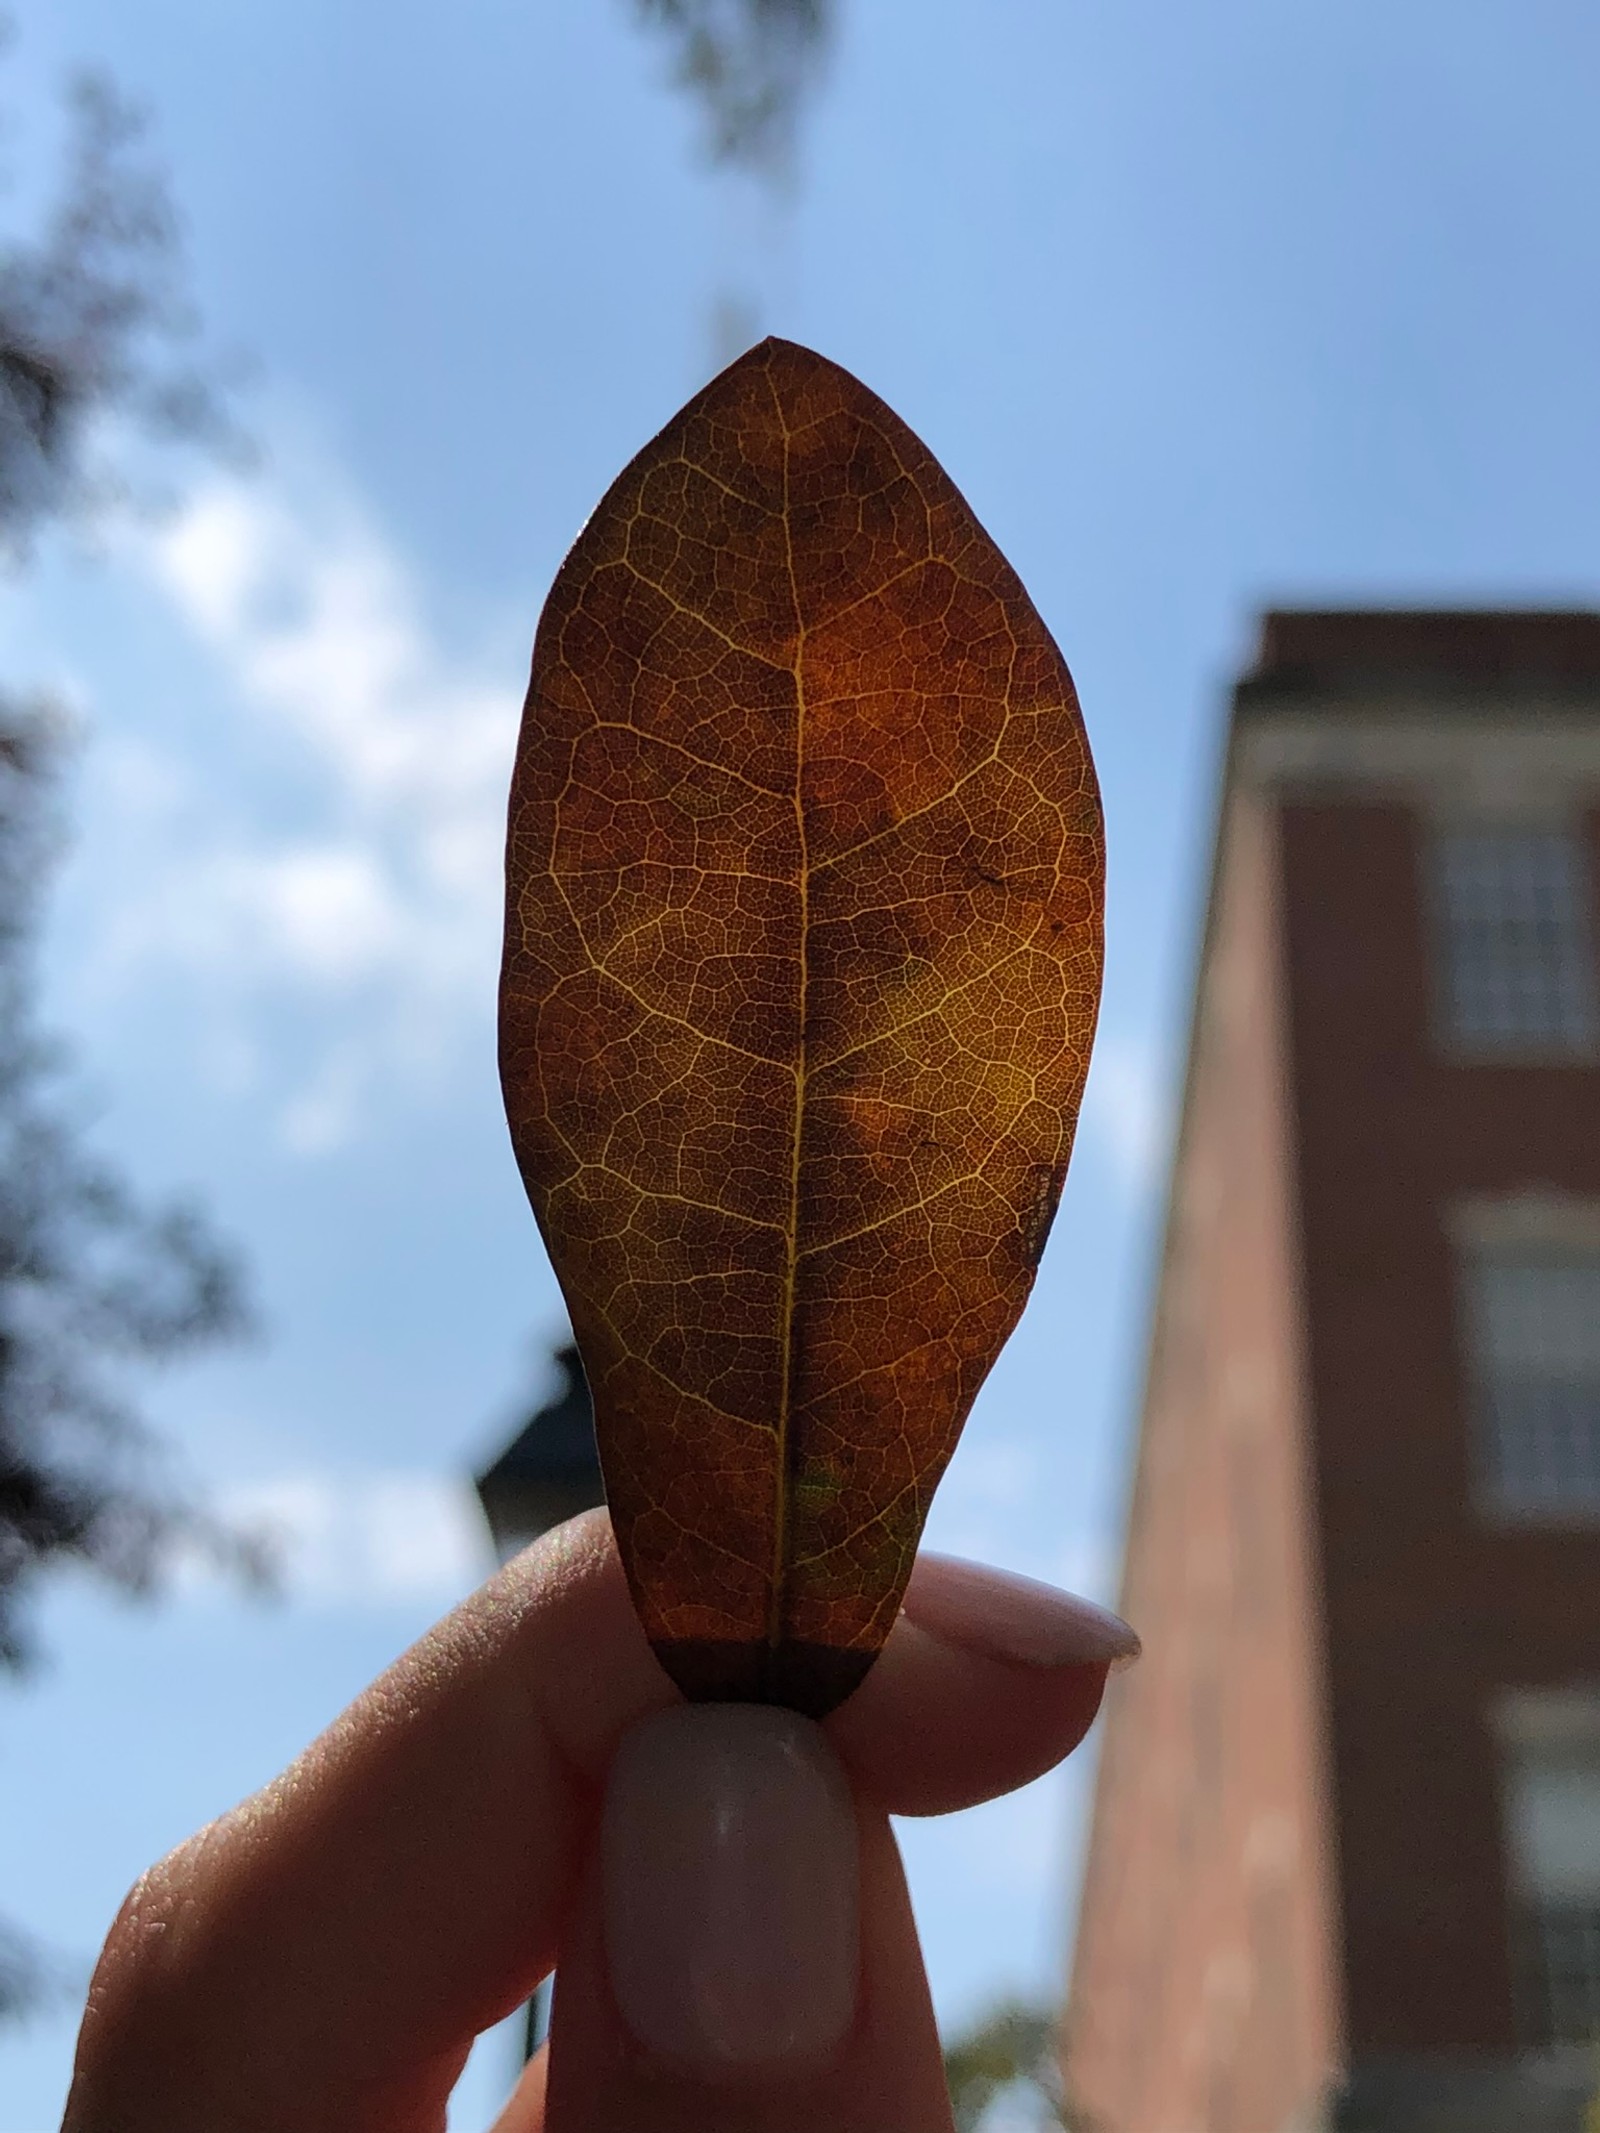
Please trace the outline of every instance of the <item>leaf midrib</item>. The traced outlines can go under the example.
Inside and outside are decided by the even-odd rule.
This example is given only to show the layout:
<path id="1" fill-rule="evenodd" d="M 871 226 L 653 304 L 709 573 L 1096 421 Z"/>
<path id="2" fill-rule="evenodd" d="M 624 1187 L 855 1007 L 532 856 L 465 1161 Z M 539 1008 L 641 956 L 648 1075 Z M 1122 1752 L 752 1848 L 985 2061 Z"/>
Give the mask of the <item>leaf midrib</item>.
<path id="1" fill-rule="evenodd" d="M 789 1538 L 790 1442 L 797 1360 L 794 1333 L 801 1258 L 799 1232 L 803 1123 L 806 1097 L 809 924 L 809 853 L 803 794 L 806 712 L 804 674 L 805 628 L 794 556 L 790 504 L 790 433 L 779 393 L 769 370 L 768 379 L 783 440 L 782 514 L 786 555 L 795 619 L 794 683 L 796 731 L 793 800 L 797 840 L 799 940 L 797 962 L 797 1016 L 788 1218 L 785 1231 L 785 1273 L 781 1301 L 779 1410 L 776 1429 L 773 1540 L 766 1641 L 769 1669 L 784 1640 Z"/>

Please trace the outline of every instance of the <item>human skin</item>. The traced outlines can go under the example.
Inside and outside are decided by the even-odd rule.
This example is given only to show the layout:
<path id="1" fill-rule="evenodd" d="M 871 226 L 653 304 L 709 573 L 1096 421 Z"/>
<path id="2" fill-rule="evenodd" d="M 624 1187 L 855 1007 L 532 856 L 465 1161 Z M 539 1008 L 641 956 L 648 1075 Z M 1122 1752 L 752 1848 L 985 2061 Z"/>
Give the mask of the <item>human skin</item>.
<path id="1" fill-rule="evenodd" d="M 1037 1777 L 1077 1746 L 1094 1718 L 1110 1667 L 1138 1649 L 1126 1625 L 1062 1594 L 971 1566 L 925 1558 L 882 1657 L 858 1692 L 821 1727 L 771 1712 L 730 1722 L 739 1739 L 793 1729 L 802 1785 L 821 1772 L 821 1820 L 804 1840 L 839 1857 L 783 1862 L 771 1925 L 748 1947 L 706 1948 L 705 1920 L 662 1910 L 649 1848 L 671 1786 L 737 1706 L 685 1706 L 651 1654 L 632 1609 L 603 1512 L 574 1520 L 527 1551 L 410 1650 L 278 1779 L 152 1868 L 126 1901 L 95 1971 L 63 2133 L 443 2133 L 448 2098 L 476 2034 L 512 2011 L 553 1967 L 560 1971 L 554 2034 L 505 2107 L 495 2133 L 936 2133 L 950 2125 L 939 2046 L 889 1814 L 942 1813 L 995 1797 Z M 718 1969 L 737 1988 L 755 1964 L 793 1962 L 800 2006 L 824 2012 L 735 2065 L 716 2060 L 673 1994 L 686 1961 Z M 837 1944 L 801 1914 L 811 1885 L 844 1889 L 858 1968 L 840 1984 L 806 1974 Z M 756 1779 L 746 1829 L 779 1854 L 805 1818 L 762 1821 Z M 623 2013 L 607 1930 L 631 1936 Z M 826 1817 L 835 1796 L 855 1828 L 848 1845 Z M 723 1745 L 718 1770 L 737 1789 L 739 1752 Z M 707 1854 L 708 1876 L 744 1870 Z"/>

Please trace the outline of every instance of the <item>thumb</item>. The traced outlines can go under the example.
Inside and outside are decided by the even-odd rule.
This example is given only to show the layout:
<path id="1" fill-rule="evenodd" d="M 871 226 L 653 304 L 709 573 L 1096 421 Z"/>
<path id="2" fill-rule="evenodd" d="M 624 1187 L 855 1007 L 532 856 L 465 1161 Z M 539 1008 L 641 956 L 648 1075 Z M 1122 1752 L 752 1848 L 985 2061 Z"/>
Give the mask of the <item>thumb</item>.
<path id="1" fill-rule="evenodd" d="M 544 2133 L 646 2133 L 920 2133 L 950 2124 L 939 2045 L 897 1850 L 882 1808 L 857 1799 L 824 1732 L 795 1713 L 765 1707 L 713 1705 L 672 1709 L 639 1722 L 623 1741 L 611 1769 L 597 1845 L 559 1959 Z"/>

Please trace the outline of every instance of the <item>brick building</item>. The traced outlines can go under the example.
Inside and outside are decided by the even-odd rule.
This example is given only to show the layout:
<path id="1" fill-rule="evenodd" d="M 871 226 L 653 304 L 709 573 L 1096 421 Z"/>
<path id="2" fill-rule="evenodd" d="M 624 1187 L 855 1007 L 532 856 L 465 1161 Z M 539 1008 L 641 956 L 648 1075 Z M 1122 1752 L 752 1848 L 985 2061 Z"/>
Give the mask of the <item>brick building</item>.
<path id="1" fill-rule="evenodd" d="M 1347 612 L 1269 614 L 1256 667 L 1237 687 L 1131 1506 L 1122 1607 L 1145 1636 L 1146 1655 L 1110 1697 L 1063 2049 L 1069 2095 L 1092 2133 L 1277 2133 L 1320 2127 L 1448 2133 L 1600 2127 L 1600 1435 L 1600 613 Z"/>

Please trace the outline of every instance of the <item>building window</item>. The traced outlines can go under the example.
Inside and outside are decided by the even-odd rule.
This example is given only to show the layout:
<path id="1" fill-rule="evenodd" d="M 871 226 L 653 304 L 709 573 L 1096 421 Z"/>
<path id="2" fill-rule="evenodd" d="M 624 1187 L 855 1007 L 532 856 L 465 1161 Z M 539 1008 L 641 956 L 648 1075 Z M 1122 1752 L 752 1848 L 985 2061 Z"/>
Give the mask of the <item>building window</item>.
<path id="1" fill-rule="evenodd" d="M 1582 840 L 1575 832 L 1550 825 L 1473 825 L 1443 831 L 1435 844 L 1436 900 L 1440 923 L 1441 1007 L 1445 1034 L 1452 1044 L 1473 1054 L 1592 1051 L 1600 1038 L 1590 887 Z"/>
<path id="2" fill-rule="evenodd" d="M 1480 1479 L 1488 1508 L 1513 1515 L 1600 1518 L 1600 1246 L 1583 1241 L 1506 1240 L 1469 1245 L 1464 1269 L 1467 1330 L 1475 1388 Z"/>
<path id="3" fill-rule="evenodd" d="M 1513 1968 L 1523 2042 L 1535 2048 L 1600 2042 L 1600 1705 L 1591 1695 L 1514 1697 L 1505 1742 L 1506 1836 L 1512 1895 Z"/>

